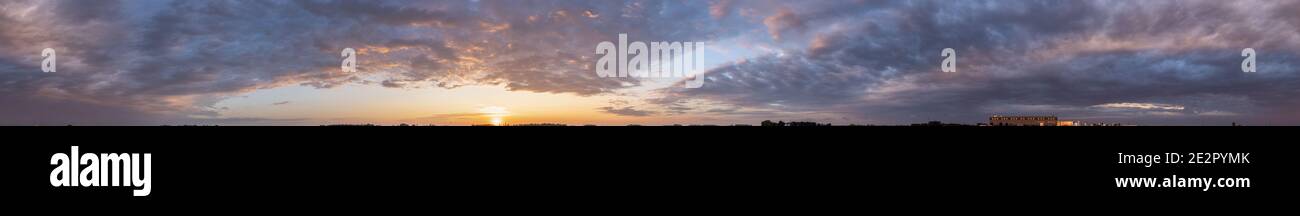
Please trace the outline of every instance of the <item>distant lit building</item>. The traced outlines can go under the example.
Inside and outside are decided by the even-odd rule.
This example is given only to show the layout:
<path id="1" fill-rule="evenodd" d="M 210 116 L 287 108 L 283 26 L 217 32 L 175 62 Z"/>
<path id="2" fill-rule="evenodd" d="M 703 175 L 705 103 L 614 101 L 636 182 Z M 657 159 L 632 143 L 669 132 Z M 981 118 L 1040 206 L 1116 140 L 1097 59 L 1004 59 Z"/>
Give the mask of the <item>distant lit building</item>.
<path id="1" fill-rule="evenodd" d="M 1066 120 L 1060 120 L 1057 122 L 1057 126 L 1085 126 L 1087 125 L 1082 122 L 1078 121 Z"/>
<path id="2" fill-rule="evenodd" d="M 1064 121 L 1060 120 L 1055 116 L 1002 116 L 996 115 L 991 117 L 990 118 L 990 125 L 995 126 L 1072 126 L 1076 125 L 1076 121 Z"/>

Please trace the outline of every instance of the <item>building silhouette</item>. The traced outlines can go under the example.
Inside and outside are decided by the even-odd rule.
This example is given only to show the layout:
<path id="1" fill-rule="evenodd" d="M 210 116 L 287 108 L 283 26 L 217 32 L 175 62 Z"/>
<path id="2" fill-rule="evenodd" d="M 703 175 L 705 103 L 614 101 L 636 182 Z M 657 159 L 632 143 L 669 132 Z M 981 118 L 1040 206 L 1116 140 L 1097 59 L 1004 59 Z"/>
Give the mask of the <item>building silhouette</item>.
<path id="1" fill-rule="evenodd" d="M 1060 120 L 1055 116 L 1006 116 L 994 115 L 989 118 L 990 125 L 995 126 L 1058 126 Z"/>

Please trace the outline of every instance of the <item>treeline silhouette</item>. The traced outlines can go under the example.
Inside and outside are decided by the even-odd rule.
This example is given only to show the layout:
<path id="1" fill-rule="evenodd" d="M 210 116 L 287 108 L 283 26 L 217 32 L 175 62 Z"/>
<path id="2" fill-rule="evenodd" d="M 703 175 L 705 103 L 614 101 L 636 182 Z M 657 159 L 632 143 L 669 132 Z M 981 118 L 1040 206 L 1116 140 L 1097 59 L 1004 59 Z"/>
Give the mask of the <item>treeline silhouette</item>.
<path id="1" fill-rule="evenodd" d="M 770 120 L 765 120 L 761 122 L 760 126 L 773 127 L 780 127 L 784 126 L 797 127 L 805 127 L 828 126 L 834 126 L 829 123 L 824 124 L 815 122 L 801 122 L 797 121 L 787 122 L 781 121 L 773 122 Z"/>

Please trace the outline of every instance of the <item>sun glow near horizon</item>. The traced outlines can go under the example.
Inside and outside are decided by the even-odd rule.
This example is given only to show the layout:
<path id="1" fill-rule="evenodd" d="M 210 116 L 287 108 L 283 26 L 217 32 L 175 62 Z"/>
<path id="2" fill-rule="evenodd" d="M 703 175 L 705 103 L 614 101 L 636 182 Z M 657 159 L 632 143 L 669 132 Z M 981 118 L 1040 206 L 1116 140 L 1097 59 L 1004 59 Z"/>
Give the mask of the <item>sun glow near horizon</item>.
<path id="1" fill-rule="evenodd" d="M 621 99 L 616 95 L 582 96 L 564 93 L 543 93 L 509 90 L 502 86 L 465 86 L 452 89 L 436 88 L 388 88 L 370 85 L 347 85 L 326 89 L 303 86 L 288 86 L 254 91 L 238 97 L 229 98 L 213 105 L 223 117 L 252 119 L 293 120 L 292 122 L 274 123 L 284 125 L 365 124 L 474 125 L 497 125 L 541 123 L 619 125 L 656 123 L 659 119 L 623 116 L 603 112 L 599 108 L 609 106 L 610 101 Z"/>

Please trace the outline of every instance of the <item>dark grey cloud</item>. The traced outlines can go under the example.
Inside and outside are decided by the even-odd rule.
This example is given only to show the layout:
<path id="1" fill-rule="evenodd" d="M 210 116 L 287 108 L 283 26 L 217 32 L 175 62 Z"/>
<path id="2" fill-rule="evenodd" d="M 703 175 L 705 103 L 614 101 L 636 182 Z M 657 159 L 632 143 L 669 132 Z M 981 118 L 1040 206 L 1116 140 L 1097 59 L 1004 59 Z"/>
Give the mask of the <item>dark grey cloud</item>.
<path id="1" fill-rule="evenodd" d="M 0 2 L 0 102 L 0 124 L 149 124 L 223 119 L 214 104 L 230 97 L 263 89 L 299 85 L 328 89 L 350 83 L 397 88 L 452 88 L 475 85 L 500 85 L 510 90 L 591 96 L 614 94 L 646 84 L 639 80 L 599 78 L 593 73 L 594 45 L 626 32 L 633 41 L 714 41 L 740 38 L 746 44 L 780 51 L 711 68 L 703 89 L 665 88 L 639 108 L 611 105 L 605 112 L 639 115 L 672 115 L 803 116 L 869 123 L 907 123 L 932 120 L 974 122 L 993 114 L 1056 114 L 1065 117 L 1161 124 L 1208 123 L 1232 121 L 1266 124 L 1293 124 L 1300 121 L 1296 59 L 1300 52 L 1300 2 L 1267 0 L 1235 1 L 1172 0 L 1110 1 L 1046 0 L 932 1 L 826 1 L 798 2 L 755 0 L 681 1 L 370 1 L 352 0 L 220 1 L 17 0 Z M 1237 70 L 1244 46 L 1260 51 L 1260 72 L 1247 75 Z M 60 72 L 39 74 L 40 50 L 47 47 L 59 50 Z M 958 74 L 939 73 L 940 49 L 952 47 L 960 54 Z M 357 48 L 361 64 L 358 73 L 342 73 L 338 68 L 342 48 Z M 1180 110 L 1136 109 L 1105 104 L 1171 104 L 1185 107 Z M 272 122 L 276 119 L 229 119 L 225 122 Z"/>
<path id="2" fill-rule="evenodd" d="M 855 113 L 853 117 L 875 123 L 903 123 L 936 120 L 975 123 L 995 114 L 1050 114 L 1086 120 L 1147 124 L 1225 124 L 1235 120 L 1269 125 L 1300 121 L 1295 111 L 1300 105 L 1292 96 L 1300 91 L 1300 76 L 1294 63 L 1300 52 L 1300 39 L 1293 19 L 1274 19 L 1297 13 L 1289 3 L 1276 1 L 1227 2 L 1214 1 L 909 1 L 905 4 L 858 11 L 858 16 L 848 15 L 802 22 L 812 32 L 807 47 L 726 65 L 710 70 L 703 89 L 663 88 L 664 98 L 652 100 L 661 104 L 676 104 L 685 101 L 710 101 L 745 107 L 800 112 Z M 1110 109 L 1097 106 L 1112 103 L 1169 103 L 1187 107 L 1181 110 Z M 1241 48 L 1253 47 L 1261 53 L 1259 73 L 1241 73 Z M 940 50 L 951 47 L 958 51 L 959 73 L 941 73 L 938 67 L 941 61 Z M 808 7 L 777 14 L 775 19 L 830 10 L 841 4 L 825 3 L 826 8 Z"/>

